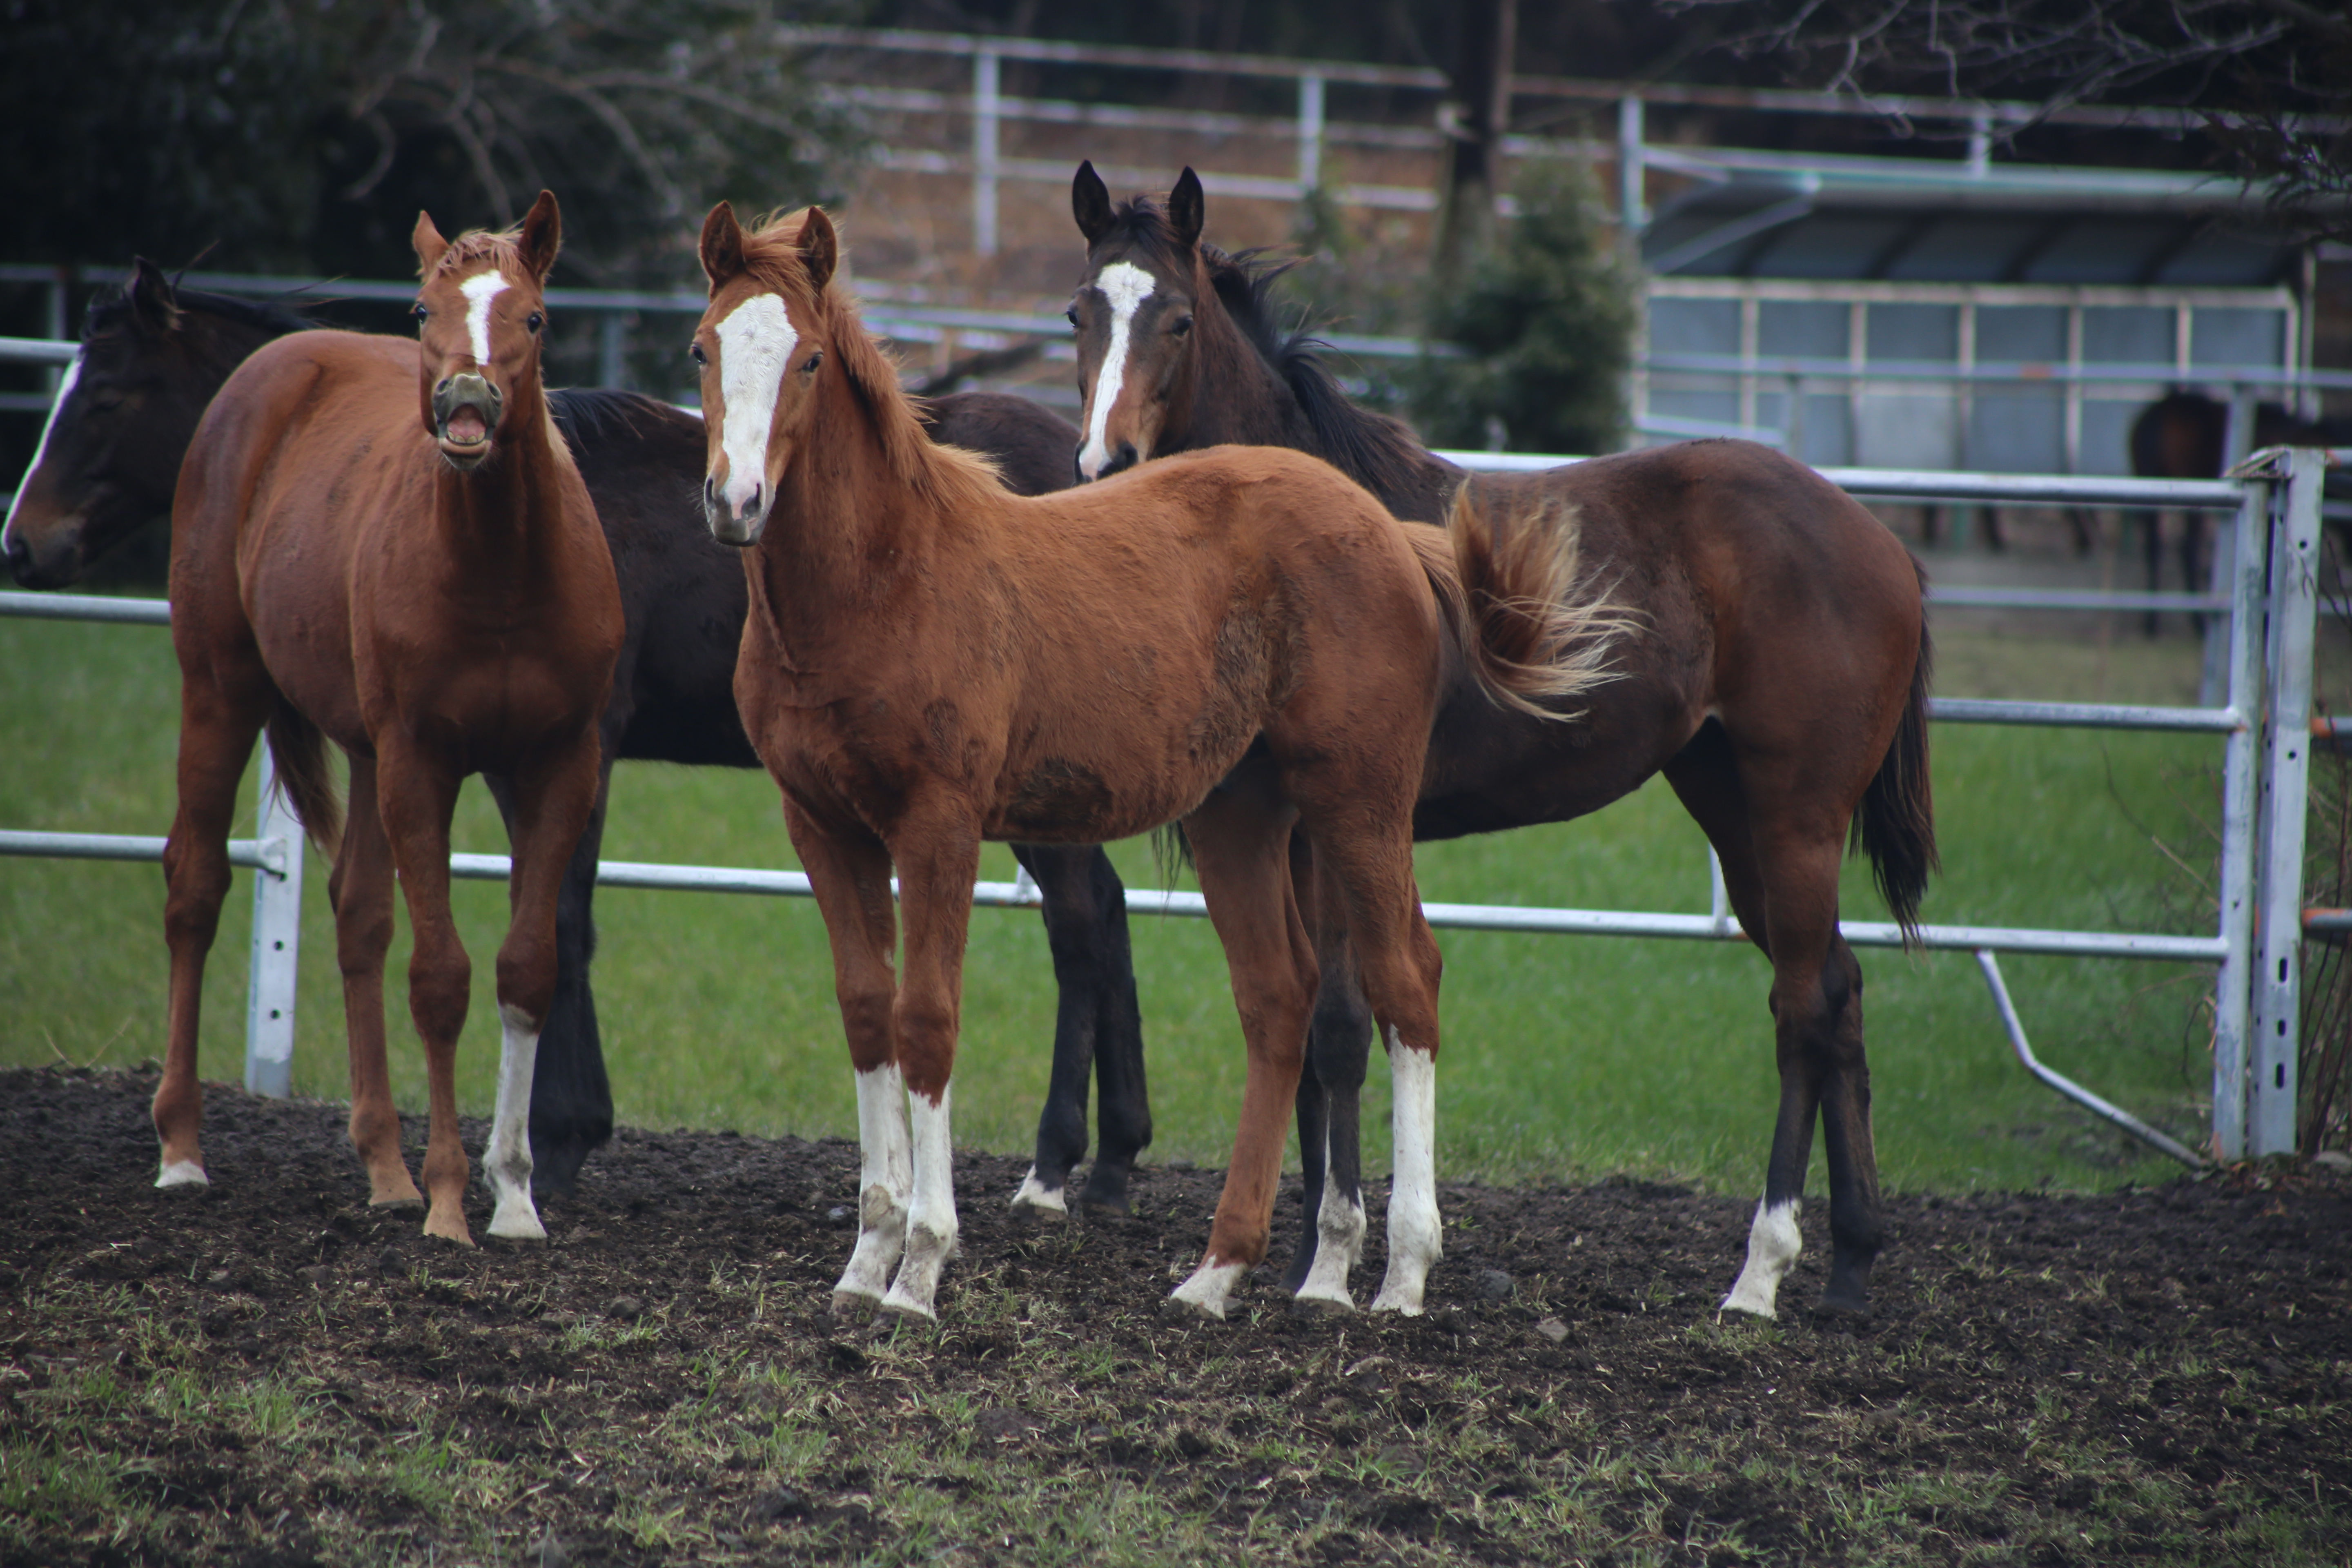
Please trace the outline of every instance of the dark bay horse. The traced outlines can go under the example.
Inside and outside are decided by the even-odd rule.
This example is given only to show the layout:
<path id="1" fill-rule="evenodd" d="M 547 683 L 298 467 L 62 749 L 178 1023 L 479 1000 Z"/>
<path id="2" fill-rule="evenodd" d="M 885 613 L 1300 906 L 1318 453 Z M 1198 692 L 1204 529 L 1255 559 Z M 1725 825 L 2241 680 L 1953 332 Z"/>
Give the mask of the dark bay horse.
<path id="1" fill-rule="evenodd" d="M 1287 445 L 1328 458 L 1406 520 L 1541 518 L 1574 543 L 1585 579 L 1602 584 L 1634 628 L 1614 644 L 1614 679 L 1586 692 L 1577 724 L 1548 723 L 1458 684 L 1444 693 L 1413 822 L 1418 838 L 1441 838 L 1575 817 L 1601 808 L 1661 771 L 1716 848 L 1740 924 L 1774 966 L 1770 996 L 1781 1091 L 1770 1159 L 1743 1270 L 1723 1305 L 1768 1317 L 1800 1247 L 1799 1209 L 1817 1118 L 1826 1142 L 1833 1255 L 1824 1303 L 1859 1310 L 1883 1236 L 1861 1006 L 1862 971 L 1837 927 L 1839 865 L 1850 834 L 1869 855 L 1895 919 L 1909 929 L 1936 857 L 1927 766 L 1928 648 L 1919 572 L 1902 544 L 1859 504 L 1800 463 L 1751 442 L 1709 440 L 1609 457 L 1532 475 L 1471 478 L 1422 448 L 1401 424 L 1351 406 L 1304 339 L 1277 331 L 1265 296 L 1274 273 L 1202 246 L 1203 193 L 1188 168 L 1163 206 L 1143 197 L 1115 206 L 1089 163 L 1074 181 L 1074 212 L 1089 250 L 1071 310 L 1087 404 L 1079 471 L 1101 479 L 1166 455 L 1235 441 Z M 1310 1058 L 1297 1105 L 1312 1227 L 1288 1276 L 1305 1300 L 1346 1304 L 1345 1276 L 1363 1232 L 1356 1119 L 1370 1029 L 1345 946 L 1328 945 Z"/>
<path id="2" fill-rule="evenodd" d="M 409 1004 L 426 1053 L 432 1125 L 425 1161 L 428 1234 L 471 1244 L 462 1205 L 468 1165 L 457 1124 L 453 1058 L 468 1005 L 471 966 L 448 912 L 449 826 L 463 777 L 494 768 L 513 784 L 511 921 L 497 963 L 503 1052 L 487 1165 L 497 1199 L 492 1235 L 541 1238 L 525 1124 L 538 1039 L 554 995 L 556 904 L 561 878 L 593 809 L 600 776 L 598 731 L 625 627 L 612 560 L 585 486 L 551 420 L 541 380 L 544 280 L 560 247 L 560 214 L 543 191 L 516 232 L 444 238 L 423 214 L 412 237 L 420 266 L 419 343 L 320 331 L 275 340 L 237 368 L 206 410 L 180 475 L 173 513 L 173 636 L 183 673 L 177 811 L 165 854 L 171 979 L 168 1056 L 154 1105 L 165 1185 L 202 1182 L 196 1054 L 202 972 L 230 879 L 226 839 L 247 757 L 265 725 L 280 779 L 307 828 L 335 861 L 331 881 L 350 1041 L 352 1138 L 368 1169 L 373 1204 L 416 1202 L 386 1072 L 383 978 L 396 877 L 414 928 Z M 331 739 L 350 759 L 350 814 L 342 830 L 323 747 Z"/>
<path id="3" fill-rule="evenodd" d="M 699 416 L 641 395 L 572 389 L 550 394 L 554 419 L 586 482 L 618 574 L 626 628 L 599 736 L 605 774 L 616 758 L 751 768 L 760 765 L 736 714 L 731 681 L 748 600 L 739 555 L 711 541 L 697 498 L 706 438 Z M 265 342 L 319 324 L 284 307 L 182 289 L 143 258 L 121 293 L 93 302 L 70 384 L 62 390 L 37 461 L 21 484 L 6 528 L 6 556 L 26 587 L 62 587 L 141 526 L 168 514 L 182 459 L 205 407 L 236 366 Z M 1100 1147 L 1087 1192 L 1095 1205 L 1124 1210 L 1127 1175 L 1151 1132 L 1140 1071 L 1140 1037 L 1122 884 L 1100 850 L 1064 846 L 1014 847 L 1037 885 L 1063 1002 L 1056 1024 L 1055 1105 L 1067 1113 L 1047 1122 L 1060 1163 L 1049 1163 L 1057 1203 L 1064 1173 L 1085 1152 L 1087 1077 L 1101 1071 Z M 569 1185 L 587 1154 L 609 1136 L 614 1118 L 589 978 L 593 945 L 593 897 L 608 796 L 600 787 L 596 808 L 565 873 L 557 918 L 557 989 L 541 1036 L 530 1115 L 535 1186 Z M 934 439 L 992 456 L 1011 489 L 1034 495 L 1068 486 L 1076 429 L 1026 398 L 969 392 L 927 400 L 921 413 Z M 513 828 L 514 787 L 494 771 L 485 777 Z"/>
<path id="4" fill-rule="evenodd" d="M 784 816 L 826 922 L 860 1110 L 860 1235 L 834 1300 L 927 1318 L 957 1237 L 949 1123 L 964 942 L 982 841 L 1099 843 L 1181 820 L 1229 967 L 1250 1064 L 1232 1164 L 1203 1259 L 1173 1299 L 1220 1318 L 1234 1282 L 1263 1256 L 1315 990 L 1317 962 L 1293 890 L 1286 845 L 1300 822 L 1317 844 L 1313 897 L 1343 908 L 1370 1013 L 1386 1037 L 1400 1084 L 1389 1274 L 1378 1306 L 1415 1312 L 1439 1242 L 1432 1143 L 1439 963 L 1412 878 L 1412 806 L 1440 689 L 1463 682 L 1499 707 L 1571 699 L 1594 675 L 1550 657 L 1584 629 L 1549 576 L 1509 570 L 1528 558 L 1475 536 L 1409 529 L 1329 466 L 1291 452 L 1230 448 L 1152 466 L 1119 481 L 1034 499 L 1013 495 L 983 458 L 927 441 L 897 378 L 834 279 L 838 241 L 819 207 L 747 234 L 721 203 L 701 234 L 711 300 L 695 336 L 710 446 L 703 496 L 714 537 L 743 549 L 751 602 L 735 686 L 747 730 L 782 792 Z"/>

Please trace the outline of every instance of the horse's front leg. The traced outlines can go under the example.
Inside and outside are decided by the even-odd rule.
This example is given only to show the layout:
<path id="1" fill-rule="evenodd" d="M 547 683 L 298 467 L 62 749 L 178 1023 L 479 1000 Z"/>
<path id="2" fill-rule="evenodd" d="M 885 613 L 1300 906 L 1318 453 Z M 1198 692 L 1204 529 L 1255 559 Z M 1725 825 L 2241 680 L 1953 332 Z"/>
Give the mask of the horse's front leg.
<path id="1" fill-rule="evenodd" d="M 607 743 L 599 763 L 600 784 L 591 814 L 566 864 L 556 902 L 554 990 L 541 1028 L 531 1086 L 529 1129 L 534 1186 L 541 1191 L 569 1191 L 587 1156 L 611 1138 L 613 1105 L 590 976 L 596 942 L 593 900 L 608 804 L 613 752 Z M 512 842 L 517 830 L 517 785 L 504 774 L 483 775 L 498 803 Z"/>
<path id="2" fill-rule="evenodd" d="M 501 1060 L 492 1130 L 485 1163 L 496 1202 L 490 1234 L 514 1239 L 543 1239 L 546 1235 L 532 1201 L 533 1151 L 528 1132 L 540 1045 L 560 991 L 559 904 L 577 857 L 574 853 L 597 806 L 604 777 L 597 734 L 591 729 L 519 777 L 510 837 L 513 866 L 509 880 L 510 922 L 498 958 L 497 984 L 501 1027 Z"/>
<path id="3" fill-rule="evenodd" d="M 469 1165 L 459 1134 L 454 1083 L 455 1051 L 468 1011 L 471 965 L 456 930 L 449 908 L 449 828 L 462 776 L 455 763 L 419 749 L 405 736 L 378 735 L 376 775 L 384 828 L 410 918 L 414 941 L 409 976 L 410 1008 L 426 1056 L 430 1130 L 423 1173 L 428 1202 L 425 1233 L 469 1246 L 473 1243 L 462 1207 Z"/>
<path id="4" fill-rule="evenodd" d="M 830 941 L 836 994 L 855 1075 L 861 1156 L 857 1209 L 860 1231 L 853 1254 L 832 1295 L 836 1314 L 869 1310 L 879 1303 L 903 1249 L 913 1183 L 902 1075 L 895 1054 L 892 1016 L 896 985 L 891 961 L 897 943 L 897 916 L 891 888 L 889 858 L 881 841 L 860 826 L 820 824 L 786 799 L 783 812 L 793 842 L 812 885 Z"/>
<path id="5" fill-rule="evenodd" d="M 890 835 L 891 858 L 899 871 L 899 900 L 906 929 L 904 973 L 893 1012 L 897 1058 L 904 1076 L 912 1134 L 913 1194 L 903 1259 L 882 1307 L 901 1315 L 931 1319 L 940 1273 L 957 1250 L 958 1224 L 953 1192 L 950 1089 L 959 1025 L 962 965 L 981 841 L 979 813 L 971 801 L 942 790 L 907 814 Z"/>

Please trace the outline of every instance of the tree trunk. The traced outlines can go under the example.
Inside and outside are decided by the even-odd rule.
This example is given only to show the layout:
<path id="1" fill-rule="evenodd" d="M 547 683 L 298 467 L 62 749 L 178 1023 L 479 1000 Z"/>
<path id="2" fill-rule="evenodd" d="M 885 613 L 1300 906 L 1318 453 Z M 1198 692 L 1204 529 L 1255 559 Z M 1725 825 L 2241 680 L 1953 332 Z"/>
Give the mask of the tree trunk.
<path id="1" fill-rule="evenodd" d="M 1507 129 L 1517 0 L 1464 0 L 1456 12 L 1457 37 L 1452 81 L 1456 122 L 1447 152 L 1433 259 L 1434 273 L 1442 282 L 1456 280 L 1493 242 L 1502 139 Z"/>

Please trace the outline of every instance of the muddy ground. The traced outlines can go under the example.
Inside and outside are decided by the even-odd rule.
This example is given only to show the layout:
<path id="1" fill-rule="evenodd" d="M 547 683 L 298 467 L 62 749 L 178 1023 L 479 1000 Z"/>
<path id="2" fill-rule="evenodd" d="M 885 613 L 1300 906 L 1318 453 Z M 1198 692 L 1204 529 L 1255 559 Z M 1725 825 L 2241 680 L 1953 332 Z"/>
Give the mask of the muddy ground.
<path id="1" fill-rule="evenodd" d="M 964 1249 L 943 1287 L 937 1329 L 834 1323 L 826 1292 L 847 1252 L 856 1152 L 848 1144 L 626 1130 L 546 1212 L 551 1243 L 462 1250 L 423 1237 L 417 1215 L 372 1213 L 335 1105 L 208 1093 L 208 1196 L 154 1193 L 148 1076 L 62 1070 L 0 1073 L 0 1561 L 16 1563 L 1296 1562 L 2347 1562 L 2352 1555 L 2352 1353 L 2346 1243 L 2352 1181 L 2286 1167 L 2115 1194 L 1896 1197 L 1867 1319 L 1812 1315 L 1826 1239 L 1818 1205 L 1778 1324 L 1715 1318 L 1741 1253 L 1749 1203 L 1632 1181 L 1559 1190 L 1444 1189 L 1447 1247 L 1423 1321 L 1298 1318 L 1262 1276 L 1226 1325 L 1166 1321 L 1159 1304 L 1204 1238 L 1216 1172 L 1147 1169 L 1134 1218 L 1043 1227 L 1007 1215 L 1020 1162 L 974 1155 L 958 1168 Z M 1367 1300 L 1382 1261 L 1377 1228 L 1357 1286 Z M 1286 1193 L 1276 1255 L 1295 1233 Z"/>

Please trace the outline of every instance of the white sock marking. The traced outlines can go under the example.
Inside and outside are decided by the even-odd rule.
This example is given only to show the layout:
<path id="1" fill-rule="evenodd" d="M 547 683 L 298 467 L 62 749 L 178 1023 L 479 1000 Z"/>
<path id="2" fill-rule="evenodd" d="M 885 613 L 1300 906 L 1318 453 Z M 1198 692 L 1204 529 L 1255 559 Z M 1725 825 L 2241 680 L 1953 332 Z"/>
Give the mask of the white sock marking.
<path id="1" fill-rule="evenodd" d="M 1117 262 L 1104 268 L 1095 281 L 1112 310 L 1108 347 L 1088 412 L 1087 440 L 1079 455 L 1079 469 L 1089 481 L 1098 477 L 1111 457 L 1107 445 L 1107 423 L 1120 394 L 1134 316 L 1156 287 L 1151 274 L 1128 262 Z"/>
<path id="2" fill-rule="evenodd" d="M 501 1005 L 501 1059 L 491 1135 L 485 1157 L 485 1170 L 495 1196 L 494 1215 L 488 1228 L 491 1236 L 520 1239 L 544 1239 L 546 1235 L 533 1203 L 530 1185 L 533 1163 L 528 1135 L 528 1119 L 540 1031 L 531 1019 L 516 1009 Z"/>
<path id="3" fill-rule="evenodd" d="M 913 1184 L 903 1081 L 895 1064 L 856 1074 L 861 1150 L 859 1205 L 860 1234 L 849 1263 L 834 1290 L 837 1306 L 848 1299 L 873 1304 L 883 1298 L 890 1272 L 904 1247 L 908 1202 Z"/>
<path id="4" fill-rule="evenodd" d="M 510 286 L 496 269 L 478 274 L 463 281 L 459 289 L 468 301 L 467 321 L 473 354 L 478 365 L 486 365 L 490 362 L 489 317 L 495 297 Z"/>
<path id="5" fill-rule="evenodd" d="M 154 1184 L 159 1190 L 185 1186 L 209 1186 L 208 1177 L 201 1165 L 195 1162 L 182 1161 L 166 1163 L 162 1166 Z"/>
<path id="6" fill-rule="evenodd" d="M 1368 1226 L 1360 1194 L 1342 1194 L 1333 1175 L 1329 1157 L 1329 1135 L 1327 1128 L 1322 1198 L 1318 1205 L 1317 1248 L 1309 1274 L 1296 1294 L 1298 1301 L 1319 1303 L 1352 1310 L 1354 1304 L 1348 1282 L 1349 1274 L 1359 1260 Z"/>
<path id="7" fill-rule="evenodd" d="M 934 1317 L 934 1297 L 941 1269 L 957 1253 L 958 1222 L 954 1205 L 950 1123 L 951 1088 L 949 1084 L 935 1105 L 919 1093 L 908 1096 L 912 1125 L 913 1199 L 907 1226 L 905 1254 L 897 1277 L 883 1303 L 886 1310 L 927 1318 Z"/>
<path id="8" fill-rule="evenodd" d="M 62 375 L 31 461 L 11 499 L 5 529 L 0 529 L 0 548 L 4 548 L 6 536 L 14 531 L 18 510 L 29 487 L 30 479 L 39 468 L 60 413 L 72 395 L 86 357 L 87 348 L 79 348 Z"/>
<path id="9" fill-rule="evenodd" d="M 1192 1275 L 1171 1293 L 1171 1300 L 1190 1307 L 1208 1317 L 1221 1321 L 1224 1318 L 1228 1299 L 1248 1267 L 1239 1262 L 1217 1264 L 1204 1260 Z"/>
<path id="10" fill-rule="evenodd" d="M 1752 1222 L 1746 1264 L 1733 1288 L 1721 1303 L 1718 1310 L 1737 1310 L 1769 1319 L 1776 1317 L 1777 1292 L 1780 1283 L 1801 1252 L 1801 1202 L 1792 1198 L 1772 1205 L 1760 1199 Z"/>
<path id="11" fill-rule="evenodd" d="M 720 346 L 720 376 L 724 405 L 721 448 L 730 470 L 721 495 L 731 513 L 750 500 L 763 483 L 774 414 L 783 378 L 798 340 L 782 296 L 767 292 L 748 298 L 715 327 Z"/>
<path id="12" fill-rule="evenodd" d="M 1433 1054 L 1402 1041 L 1392 1025 L 1387 1034 L 1392 1077 L 1393 1173 L 1389 1210 L 1389 1261 L 1381 1288 L 1371 1305 L 1374 1311 L 1393 1310 L 1411 1317 L 1422 1314 L 1427 1270 L 1442 1257 L 1442 1224 L 1434 1192 L 1435 1070 Z"/>
<path id="13" fill-rule="evenodd" d="M 1011 1202 L 1011 1206 L 1016 1209 L 1025 1208 L 1060 1217 L 1066 1217 L 1068 1212 L 1064 1190 L 1060 1188 L 1047 1189 L 1039 1180 L 1034 1163 Z"/>

